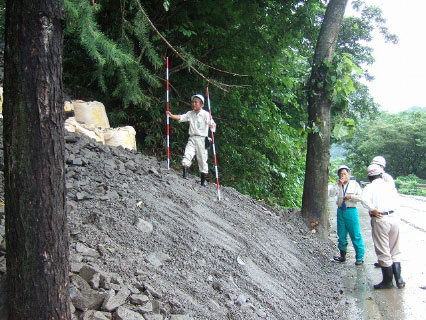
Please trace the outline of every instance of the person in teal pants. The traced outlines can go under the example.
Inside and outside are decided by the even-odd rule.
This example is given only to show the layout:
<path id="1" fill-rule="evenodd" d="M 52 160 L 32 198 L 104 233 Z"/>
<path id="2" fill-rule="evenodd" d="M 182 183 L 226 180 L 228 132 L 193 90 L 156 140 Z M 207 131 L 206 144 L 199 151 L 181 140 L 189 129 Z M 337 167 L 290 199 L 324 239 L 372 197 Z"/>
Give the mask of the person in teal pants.
<path id="1" fill-rule="evenodd" d="M 335 261 L 342 262 L 346 261 L 346 257 L 348 241 L 348 233 L 356 253 L 356 260 L 355 265 L 362 265 L 364 261 L 364 255 L 365 249 L 363 239 L 361 233 L 357 206 L 356 208 L 356 203 L 360 201 L 362 192 L 360 185 L 354 180 L 350 180 L 350 169 L 346 165 L 342 165 L 338 169 L 337 173 L 339 177 L 338 182 L 330 189 L 329 196 L 337 196 L 336 203 L 338 207 L 337 212 L 337 223 L 338 245 L 340 256 L 335 256 L 333 257 Z"/>

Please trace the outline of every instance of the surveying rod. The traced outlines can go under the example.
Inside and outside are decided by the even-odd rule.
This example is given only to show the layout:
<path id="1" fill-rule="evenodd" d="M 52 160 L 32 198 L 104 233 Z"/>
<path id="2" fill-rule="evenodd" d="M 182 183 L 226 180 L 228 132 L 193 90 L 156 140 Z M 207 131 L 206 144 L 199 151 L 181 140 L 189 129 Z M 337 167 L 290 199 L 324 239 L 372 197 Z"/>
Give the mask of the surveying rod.
<path id="1" fill-rule="evenodd" d="M 217 162 L 215 145 L 214 134 L 212 130 L 210 129 L 212 137 L 212 145 L 214 160 L 215 172 L 216 176 L 217 190 L 217 194 L 219 202 L 221 200 L 220 189 L 219 179 Z M 210 120 L 212 120 L 211 108 L 210 103 L 210 99 L 209 94 L 208 87 L 206 87 L 206 93 L 209 111 Z"/>
<path id="2" fill-rule="evenodd" d="M 167 168 L 169 171 L 170 167 L 170 159 L 169 134 L 169 126 L 170 128 L 169 121 L 169 113 L 168 115 L 169 109 L 169 60 L 167 56 L 166 58 L 166 112 L 167 116 L 166 117 L 167 140 Z"/>

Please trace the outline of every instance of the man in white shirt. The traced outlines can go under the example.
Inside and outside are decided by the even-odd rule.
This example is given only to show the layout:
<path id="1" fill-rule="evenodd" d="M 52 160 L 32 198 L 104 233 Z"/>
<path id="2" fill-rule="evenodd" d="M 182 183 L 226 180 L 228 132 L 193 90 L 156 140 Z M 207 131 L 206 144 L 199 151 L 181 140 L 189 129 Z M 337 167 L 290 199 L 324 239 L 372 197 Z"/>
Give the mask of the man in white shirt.
<path id="1" fill-rule="evenodd" d="M 386 159 L 382 156 L 376 156 L 372 159 L 371 164 L 376 164 L 380 166 L 383 169 L 382 178 L 386 183 L 388 183 L 394 187 L 396 187 L 395 182 L 392 176 L 386 172 L 385 171 L 386 163 Z M 377 262 L 373 264 L 376 267 L 381 267 L 379 262 Z"/>
<path id="2" fill-rule="evenodd" d="M 376 254 L 381 267 L 383 279 L 381 283 L 374 285 L 374 289 L 386 289 L 393 288 L 393 275 L 398 288 L 402 288 L 406 285 L 401 276 L 401 267 L 400 260 L 401 252 L 399 248 L 399 218 L 396 214 L 399 206 L 397 189 L 382 178 L 383 172 L 383 168 L 376 164 L 370 164 L 367 169 L 368 178 L 371 183 L 364 188 L 361 199 L 362 205 L 369 210 L 369 214 L 371 218 L 372 234 Z"/>
<path id="3" fill-rule="evenodd" d="M 355 265 L 362 265 L 364 260 L 364 255 L 365 249 L 363 239 L 361 233 L 357 206 L 356 208 L 356 203 L 360 201 L 362 190 L 358 183 L 354 180 L 350 180 L 350 171 L 349 167 L 343 165 L 338 168 L 337 173 L 339 177 L 338 181 L 331 189 L 328 196 L 337 196 L 336 203 L 338 207 L 337 212 L 337 221 L 338 247 L 340 252 L 340 256 L 333 256 L 334 260 L 340 262 L 344 262 L 346 258 L 347 247 L 348 243 L 347 236 L 349 234 L 356 253 L 356 260 Z"/>
<path id="4" fill-rule="evenodd" d="M 187 143 L 182 161 L 183 169 L 183 178 L 186 178 L 188 173 L 188 169 L 191 165 L 194 156 L 196 156 L 201 176 L 201 185 L 206 186 L 206 179 L 208 172 L 208 166 L 207 162 L 208 158 L 208 151 L 206 148 L 206 142 L 205 140 L 208 135 L 209 128 L 215 133 L 216 125 L 209 113 L 203 109 L 204 101 L 204 96 L 200 94 L 196 94 L 191 97 L 191 102 L 192 110 L 182 115 L 174 115 L 170 112 L 167 113 L 171 119 L 177 120 L 180 122 L 189 122 L 189 138 Z"/>

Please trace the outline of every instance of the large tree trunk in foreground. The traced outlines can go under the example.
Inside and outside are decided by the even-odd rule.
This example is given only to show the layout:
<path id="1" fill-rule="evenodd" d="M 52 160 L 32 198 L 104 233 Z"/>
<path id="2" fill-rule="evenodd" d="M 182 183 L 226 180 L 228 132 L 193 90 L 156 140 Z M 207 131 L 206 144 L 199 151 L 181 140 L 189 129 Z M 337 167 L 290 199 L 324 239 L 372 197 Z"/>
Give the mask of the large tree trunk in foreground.
<path id="1" fill-rule="evenodd" d="M 6 36 L 5 59 L 4 115 L 5 182 L 7 262 L 8 319 L 70 319 L 69 288 L 68 236 L 65 206 L 64 141 L 62 87 L 62 77 L 63 13 L 61 0 L 6 0 Z"/>
<path id="2" fill-rule="evenodd" d="M 330 0 L 324 17 L 316 47 L 313 63 L 312 71 L 309 83 L 309 104 L 308 108 L 309 126 L 314 129 L 308 134 L 305 178 L 302 202 L 302 215 L 307 223 L 318 222 L 318 229 L 323 237 L 327 237 L 329 226 L 327 205 L 328 195 L 328 170 L 330 155 L 330 112 L 332 101 L 330 91 L 326 83 L 327 67 L 322 63 L 326 60 L 330 62 L 332 61 L 339 31 L 346 6 L 347 0 Z"/>

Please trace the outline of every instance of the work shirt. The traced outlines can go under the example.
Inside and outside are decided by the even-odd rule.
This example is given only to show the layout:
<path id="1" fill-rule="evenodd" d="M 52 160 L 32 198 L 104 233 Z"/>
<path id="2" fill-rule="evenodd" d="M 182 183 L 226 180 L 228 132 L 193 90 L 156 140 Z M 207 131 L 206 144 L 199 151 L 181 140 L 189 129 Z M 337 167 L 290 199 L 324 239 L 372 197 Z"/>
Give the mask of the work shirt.
<path id="1" fill-rule="evenodd" d="M 394 188 L 395 187 L 395 183 L 393 177 L 389 174 L 385 172 L 382 175 L 382 179 L 387 183 L 391 184 Z"/>
<path id="2" fill-rule="evenodd" d="M 362 205 L 370 211 L 376 209 L 380 212 L 387 212 L 392 210 L 396 210 L 399 206 L 399 196 L 397 192 L 396 188 L 387 182 L 382 178 L 377 178 L 369 184 L 365 186 L 362 194 L 361 201 Z"/>
<path id="3" fill-rule="evenodd" d="M 180 116 L 179 122 L 190 122 L 189 129 L 189 136 L 201 136 L 205 137 L 208 136 L 209 125 L 213 123 L 214 127 L 210 129 L 215 133 L 215 122 L 210 117 L 209 113 L 202 108 L 198 114 L 192 110 Z"/>
<path id="4" fill-rule="evenodd" d="M 346 207 L 356 207 L 356 202 L 359 202 L 361 199 L 362 190 L 360 186 L 357 182 L 353 180 L 349 180 L 348 183 L 347 183 L 342 186 L 340 186 L 336 183 L 330 190 L 328 195 L 332 197 L 337 195 L 336 203 L 338 207 L 342 207 L 342 205 L 344 198 L 344 192 L 345 190 L 345 195 L 351 195 L 351 198 L 349 200 L 345 200 Z"/>

